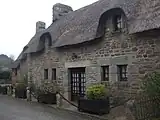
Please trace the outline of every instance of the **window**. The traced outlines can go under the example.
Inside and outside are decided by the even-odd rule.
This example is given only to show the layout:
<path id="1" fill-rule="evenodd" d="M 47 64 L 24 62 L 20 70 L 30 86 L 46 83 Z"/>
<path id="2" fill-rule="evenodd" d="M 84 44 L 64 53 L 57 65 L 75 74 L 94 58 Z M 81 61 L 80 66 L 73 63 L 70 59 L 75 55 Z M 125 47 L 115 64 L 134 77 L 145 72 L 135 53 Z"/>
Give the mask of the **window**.
<path id="1" fill-rule="evenodd" d="M 46 38 L 48 39 L 48 46 L 52 46 L 52 42 L 51 37 Z"/>
<path id="2" fill-rule="evenodd" d="M 17 68 L 13 69 L 12 70 L 13 75 L 17 76 Z"/>
<path id="3" fill-rule="evenodd" d="M 118 80 L 121 81 L 127 81 L 127 65 L 118 65 Z"/>
<path id="4" fill-rule="evenodd" d="M 103 66 L 102 69 L 102 81 L 109 81 L 109 66 Z"/>
<path id="5" fill-rule="evenodd" d="M 115 31 L 120 31 L 121 30 L 123 25 L 122 22 L 122 16 L 120 15 L 116 15 L 113 20 L 114 28 Z"/>
<path id="6" fill-rule="evenodd" d="M 15 69 L 15 74 L 17 77 L 17 69 Z"/>
<path id="7" fill-rule="evenodd" d="M 52 70 L 52 80 L 56 80 L 56 69 L 54 67 Z"/>
<path id="8" fill-rule="evenodd" d="M 48 69 L 44 69 L 44 79 L 48 79 Z"/>

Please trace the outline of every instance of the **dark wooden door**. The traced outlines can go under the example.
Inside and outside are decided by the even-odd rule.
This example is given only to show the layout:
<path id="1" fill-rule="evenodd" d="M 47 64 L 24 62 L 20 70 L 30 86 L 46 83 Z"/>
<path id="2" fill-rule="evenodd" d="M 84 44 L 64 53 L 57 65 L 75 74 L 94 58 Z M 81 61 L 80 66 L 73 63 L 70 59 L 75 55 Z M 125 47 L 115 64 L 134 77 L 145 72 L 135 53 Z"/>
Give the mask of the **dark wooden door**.
<path id="1" fill-rule="evenodd" d="M 71 99 L 72 101 L 76 101 L 80 98 L 78 97 L 84 97 L 85 93 L 85 89 L 86 85 L 85 87 L 86 82 L 85 77 L 85 68 L 73 68 L 75 69 L 71 69 Z"/>

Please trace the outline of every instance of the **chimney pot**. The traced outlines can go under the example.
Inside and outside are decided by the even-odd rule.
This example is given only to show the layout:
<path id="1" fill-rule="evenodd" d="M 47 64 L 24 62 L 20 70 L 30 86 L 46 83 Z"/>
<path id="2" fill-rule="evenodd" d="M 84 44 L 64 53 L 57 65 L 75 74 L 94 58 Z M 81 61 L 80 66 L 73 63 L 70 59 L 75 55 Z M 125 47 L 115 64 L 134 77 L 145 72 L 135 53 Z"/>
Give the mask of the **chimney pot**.
<path id="1" fill-rule="evenodd" d="M 71 7 L 70 6 L 59 3 L 58 3 L 54 5 L 53 8 L 53 21 L 52 19 L 53 22 L 59 19 L 63 16 L 67 14 L 72 11 L 73 11 Z"/>
<path id="2" fill-rule="evenodd" d="M 36 24 L 36 33 L 41 31 L 45 29 L 46 25 L 44 22 L 40 21 L 39 20 Z"/>

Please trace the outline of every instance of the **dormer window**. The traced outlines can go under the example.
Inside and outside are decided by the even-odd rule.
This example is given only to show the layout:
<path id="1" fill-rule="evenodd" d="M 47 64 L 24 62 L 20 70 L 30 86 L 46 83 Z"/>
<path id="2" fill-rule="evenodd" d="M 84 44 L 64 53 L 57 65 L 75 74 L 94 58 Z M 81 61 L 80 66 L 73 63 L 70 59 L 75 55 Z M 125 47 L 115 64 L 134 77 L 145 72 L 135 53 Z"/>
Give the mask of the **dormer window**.
<path id="1" fill-rule="evenodd" d="M 52 42 L 51 37 L 49 37 L 47 38 L 48 42 L 48 46 L 52 46 Z"/>
<path id="2" fill-rule="evenodd" d="M 50 33 L 45 33 L 40 37 L 42 38 L 40 38 L 42 42 L 40 43 L 44 45 L 45 45 L 45 49 L 48 49 L 48 47 L 52 46 L 52 39 Z"/>
<path id="3" fill-rule="evenodd" d="M 116 15 L 113 19 L 114 30 L 117 31 L 121 31 L 122 27 L 123 27 L 122 16 L 120 15 Z"/>

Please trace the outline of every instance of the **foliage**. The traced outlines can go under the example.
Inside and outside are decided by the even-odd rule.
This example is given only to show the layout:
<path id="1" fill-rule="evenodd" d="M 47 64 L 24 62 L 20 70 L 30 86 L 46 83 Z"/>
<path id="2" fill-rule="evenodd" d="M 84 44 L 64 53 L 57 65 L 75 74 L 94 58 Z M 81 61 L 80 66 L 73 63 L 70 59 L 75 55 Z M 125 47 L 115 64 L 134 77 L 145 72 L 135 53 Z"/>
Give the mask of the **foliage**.
<path id="1" fill-rule="evenodd" d="M 23 83 L 18 83 L 17 85 L 16 83 L 15 90 L 15 97 L 21 98 L 25 99 L 26 97 L 26 88 L 27 86 Z"/>
<path id="2" fill-rule="evenodd" d="M 7 86 L 0 86 L 0 93 L 5 94 L 7 94 Z"/>
<path id="3" fill-rule="evenodd" d="M 43 94 L 52 93 L 56 93 L 57 91 L 61 91 L 59 87 L 58 87 L 56 83 L 44 83 L 42 84 L 38 87 L 36 87 L 36 93 L 39 94 Z"/>
<path id="4" fill-rule="evenodd" d="M 6 55 L 2 54 L 0 54 L 0 67 L 4 68 L 2 67 L 8 67 L 11 63 L 13 60 Z"/>
<path id="5" fill-rule="evenodd" d="M 0 79 L 10 79 L 11 74 L 10 73 L 9 71 L 2 71 L 4 72 L 0 72 Z"/>
<path id="6" fill-rule="evenodd" d="M 27 87 L 28 85 L 28 78 L 27 74 L 23 74 L 25 75 L 21 76 L 21 79 L 16 82 L 21 83 L 22 83 L 26 85 Z"/>
<path id="7" fill-rule="evenodd" d="M 16 89 L 18 90 L 22 90 L 26 89 L 27 86 L 23 83 L 20 83 L 16 84 Z"/>
<path id="8" fill-rule="evenodd" d="M 151 119 L 154 120 L 160 120 L 160 118 L 153 118 L 155 119 Z"/>
<path id="9" fill-rule="evenodd" d="M 45 91 L 44 91 L 39 87 L 37 87 L 35 93 L 37 96 L 38 96 L 42 94 L 46 94 Z"/>
<path id="10" fill-rule="evenodd" d="M 147 76 L 143 83 L 143 88 L 146 93 L 147 94 L 151 96 L 155 96 L 160 95 L 160 73 L 154 72 L 153 73 Z"/>
<path id="11" fill-rule="evenodd" d="M 33 92 L 37 91 L 36 90 L 36 86 L 32 81 L 30 84 L 30 90 Z"/>
<path id="12" fill-rule="evenodd" d="M 93 100 L 105 99 L 107 95 L 107 94 L 106 90 L 105 85 L 99 84 L 94 85 L 90 86 L 87 90 L 87 98 Z"/>
<path id="13" fill-rule="evenodd" d="M 27 85 L 28 85 L 28 75 L 26 74 L 24 74 L 23 79 L 24 84 Z"/>
<path id="14" fill-rule="evenodd" d="M 14 59 L 15 61 L 15 56 L 11 54 L 9 57 L 13 63 Z"/>

